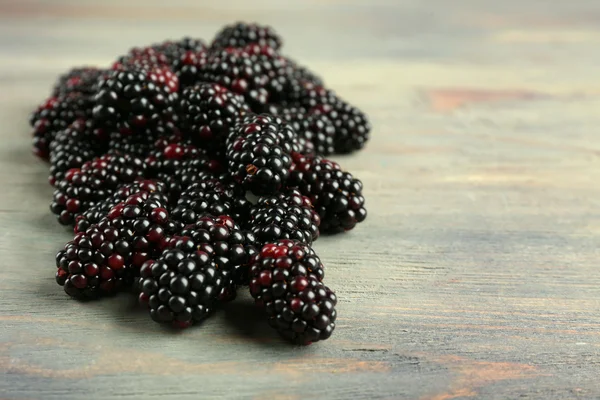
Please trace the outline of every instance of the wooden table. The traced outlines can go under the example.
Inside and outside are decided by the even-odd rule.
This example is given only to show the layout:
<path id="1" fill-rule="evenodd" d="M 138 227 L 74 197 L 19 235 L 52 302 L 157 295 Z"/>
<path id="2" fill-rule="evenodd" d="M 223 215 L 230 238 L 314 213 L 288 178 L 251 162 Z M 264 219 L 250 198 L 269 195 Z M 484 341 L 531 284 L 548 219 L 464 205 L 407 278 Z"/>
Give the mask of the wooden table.
<path id="1" fill-rule="evenodd" d="M 1 1 L 0 6 L 0 191 L 0 398 L 5 399 L 311 399 L 417 399 L 600 398 L 600 275 L 598 264 L 600 236 L 600 112 L 598 4 L 593 1 L 570 2 L 465 0 L 237 1 Z M 30 155 L 28 112 L 46 96 L 56 75 L 74 64 L 107 64 L 130 46 L 188 35 L 210 38 L 221 24 L 239 19 L 273 24 L 286 39 L 286 52 L 318 71 L 343 96 L 368 112 L 373 122 L 373 139 L 363 153 L 336 159 L 365 182 L 369 219 L 351 234 L 320 239 L 315 246 L 327 266 L 327 282 L 339 294 L 339 324 L 331 340 L 304 348 L 289 346 L 267 327 L 247 296 L 242 296 L 201 326 L 177 334 L 156 326 L 128 295 L 86 304 L 70 300 L 54 282 L 54 254 L 70 237 L 47 211 L 52 191 L 46 181 L 48 167 Z"/>

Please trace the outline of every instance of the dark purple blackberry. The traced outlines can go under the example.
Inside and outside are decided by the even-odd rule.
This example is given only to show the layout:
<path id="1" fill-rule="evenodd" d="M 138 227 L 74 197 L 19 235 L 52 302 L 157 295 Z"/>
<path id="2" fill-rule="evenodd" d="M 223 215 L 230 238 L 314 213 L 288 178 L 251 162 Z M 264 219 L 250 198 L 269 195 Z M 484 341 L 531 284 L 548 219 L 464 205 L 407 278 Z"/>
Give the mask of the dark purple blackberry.
<path id="1" fill-rule="evenodd" d="M 66 172 L 63 180 L 57 183 L 50 209 L 57 216 L 59 223 L 65 225 L 73 225 L 76 217 L 112 194 L 120 185 L 133 182 L 143 174 L 145 166 L 142 160 L 126 155 L 108 154 L 86 162 L 79 168 L 71 169 Z"/>
<path id="2" fill-rule="evenodd" d="M 128 53 L 118 58 L 112 65 L 111 69 L 120 71 L 128 69 L 132 67 L 150 69 L 148 68 L 161 67 L 169 67 L 171 61 L 163 52 L 152 47 L 137 47 L 130 49 Z"/>
<path id="3" fill-rule="evenodd" d="M 313 157 L 305 157 L 295 152 L 294 157 L 294 165 L 288 181 L 288 186 L 297 188 L 304 196 L 308 196 L 321 219 L 320 232 L 337 233 L 353 229 L 357 223 L 364 221 L 367 215 L 365 205 L 365 199 L 362 194 L 362 182 L 354 177 L 350 173 L 342 171 L 340 165 L 332 161 L 319 156 Z"/>
<path id="4" fill-rule="evenodd" d="M 38 108 L 30 117 L 30 123 L 33 128 L 33 152 L 39 157 L 46 160 L 49 158 L 49 147 L 58 132 L 65 129 L 74 122 L 79 119 L 87 119 L 91 115 L 92 103 L 88 95 L 77 92 L 73 92 L 61 96 L 49 98 L 42 104 Z"/>
<path id="5" fill-rule="evenodd" d="M 122 71 L 111 71 L 107 76 L 100 79 L 97 93 L 94 98 L 93 116 L 97 124 L 109 130 L 134 134 L 138 132 L 144 132 L 163 123 L 176 121 L 176 116 L 174 108 L 178 100 L 176 78 L 165 69 L 147 69 L 135 67 L 131 67 Z"/>
<path id="6" fill-rule="evenodd" d="M 50 169 L 49 180 L 50 184 L 54 186 L 56 182 L 63 180 L 67 171 L 73 168 L 79 168 L 86 162 L 90 160 L 104 152 L 106 145 L 91 125 L 83 120 L 76 120 L 67 128 L 58 132 L 55 138 L 50 145 Z"/>
<path id="7" fill-rule="evenodd" d="M 64 287 L 66 293 L 77 298 L 91 298 L 112 293 L 119 289 L 131 286 L 143 263 L 150 259 L 156 258 L 168 242 L 168 237 L 181 227 L 171 223 L 164 204 L 144 192 L 139 192 L 111 209 L 107 217 L 97 224 L 93 225 L 84 232 L 77 233 L 74 240 L 68 243 L 57 255 L 56 260 L 58 269 L 56 275 L 57 283 Z"/>
<path id="8" fill-rule="evenodd" d="M 153 180 L 137 180 L 137 181 L 120 186 L 112 195 L 102 200 L 81 214 L 76 219 L 74 230 L 75 233 L 85 232 L 91 226 L 98 223 L 107 216 L 110 210 L 118 204 L 126 200 L 129 196 L 143 192 L 148 193 L 149 199 L 156 200 L 168 206 L 168 199 L 165 193 L 166 190 L 164 182 Z"/>
<path id="9" fill-rule="evenodd" d="M 217 215 L 227 215 L 244 225 L 248 219 L 251 204 L 245 197 L 245 191 L 239 186 L 233 183 L 217 179 L 210 179 L 193 183 L 184 190 L 176 206 L 172 211 L 172 218 L 181 221 L 186 225 L 194 223 L 200 217 L 206 214 Z"/>
<path id="10" fill-rule="evenodd" d="M 230 130 L 239 119 L 250 111 L 242 96 L 233 93 L 223 87 L 213 83 L 201 83 L 195 86 L 184 89 L 181 97 L 179 111 L 181 118 L 181 128 L 197 146 L 205 149 L 214 154 L 224 154 L 227 136 Z"/>
<path id="11" fill-rule="evenodd" d="M 336 153 L 346 154 L 363 148 L 369 139 L 371 127 L 366 115 L 358 109 L 346 103 L 342 102 L 332 106 L 328 105 L 320 105 L 312 109 L 311 113 L 318 118 L 325 117 L 333 122 L 335 129 L 334 145 Z"/>
<path id="12" fill-rule="evenodd" d="M 173 70 L 179 78 L 180 86 L 183 89 L 199 83 L 200 79 L 200 74 L 203 67 L 207 62 L 208 54 L 206 51 L 187 51 L 181 55 L 179 59 L 174 62 L 173 66 Z"/>
<path id="13" fill-rule="evenodd" d="M 282 239 L 291 239 L 310 244 L 319 237 L 320 216 L 314 211 L 311 201 L 296 190 L 289 190 L 275 195 L 260 197 L 256 204 L 252 206 L 250 213 L 250 219 L 247 225 L 260 244 L 270 243 Z"/>
<path id="14" fill-rule="evenodd" d="M 198 53 L 207 51 L 207 47 L 204 41 L 196 38 L 185 37 L 176 41 L 168 41 L 152 46 L 153 49 L 165 55 L 171 65 L 177 62 L 185 53 L 190 52 Z"/>
<path id="15" fill-rule="evenodd" d="M 305 345 L 329 338 L 335 328 L 337 296 L 322 283 L 324 272 L 322 263 L 311 247 L 303 243 L 286 239 L 264 245 L 258 254 L 250 261 L 250 292 L 259 306 L 263 306 L 268 317 L 268 323 L 284 337 L 295 343 Z"/>
<path id="16" fill-rule="evenodd" d="M 59 77 L 53 89 L 52 96 L 59 96 L 74 92 L 78 92 L 87 95 L 93 95 L 95 91 L 98 79 L 107 71 L 94 67 L 77 67 L 79 68 L 74 68 Z"/>
<path id="17" fill-rule="evenodd" d="M 281 46 L 282 40 L 278 34 L 270 27 L 256 24 L 250 24 L 239 22 L 238 23 L 226 26 L 217 34 L 211 45 L 211 50 L 216 50 L 225 49 L 230 47 L 237 48 L 243 48 L 250 44 L 256 44 L 273 48 L 274 50 L 278 50 Z"/>
<path id="18" fill-rule="evenodd" d="M 283 108 L 279 113 L 282 119 L 286 120 L 292 127 L 300 138 L 306 139 L 314 145 L 314 150 L 313 154 L 322 155 L 328 155 L 334 153 L 334 139 L 336 135 L 336 130 L 333 123 L 326 114 L 309 114 L 306 110 L 301 107 L 291 107 L 287 108 Z M 303 154 L 310 155 L 310 147 L 307 151 L 299 151 Z"/>
<path id="19" fill-rule="evenodd" d="M 110 136 L 110 140 L 108 146 L 109 151 L 121 154 L 129 154 L 138 157 L 144 158 L 151 155 L 154 151 L 164 149 L 168 144 L 182 142 L 182 135 L 178 127 L 170 121 L 165 123 L 160 123 L 156 126 L 151 127 L 143 132 L 113 132 Z"/>
<path id="20" fill-rule="evenodd" d="M 290 126 L 277 117 L 265 114 L 260 115 L 249 115 L 240 120 L 227 139 L 227 157 L 229 172 L 233 179 L 257 195 L 265 195 L 275 193 L 283 187 L 288 177 L 291 164 L 291 152 L 299 150 L 296 134 Z"/>

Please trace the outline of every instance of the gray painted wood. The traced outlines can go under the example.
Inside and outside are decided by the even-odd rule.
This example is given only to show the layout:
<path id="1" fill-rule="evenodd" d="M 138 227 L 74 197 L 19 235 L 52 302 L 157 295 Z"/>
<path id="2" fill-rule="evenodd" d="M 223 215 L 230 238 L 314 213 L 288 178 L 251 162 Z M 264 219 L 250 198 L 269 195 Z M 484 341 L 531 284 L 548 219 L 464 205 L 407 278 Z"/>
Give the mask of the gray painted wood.
<path id="1" fill-rule="evenodd" d="M 598 10 L 596 2 L 448 1 L 236 1 L 228 3 L 213 1 L 29 1 L 0 1 L 0 185 L 0 398 L 5 399 L 234 399 L 328 399 L 599 398 L 600 276 L 598 272 L 600 147 L 598 105 Z M 320 239 L 315 246 L 327 266 L 327 282 L 339 294 L 339 325 L 331 340 L 301 349 L 284 343 L 263 322 L 247 296 L 242 296 L 200 327 L 178 333 L 156 327 L 127 294 L 92 304 L 69 300 L 54 282 L 54 253 L 70 238 L 47 211 L 52 190 L 46 182 L 47 167 L 29 154 L 28 112 L 45 97 L 56 75 L 73 64 L 105 64 L 130 46 L 187 34 L 208 37 L 223 23 L 238 19 L 257 20 L 272 24 L 285 36 L 287 52 L 322 73 L 332 88 L 368 112 L 373 122 L 373 139 L 364 153 L 336 159 L 363 180 L 370 216 L 363 226 L 343 236 Z"/>

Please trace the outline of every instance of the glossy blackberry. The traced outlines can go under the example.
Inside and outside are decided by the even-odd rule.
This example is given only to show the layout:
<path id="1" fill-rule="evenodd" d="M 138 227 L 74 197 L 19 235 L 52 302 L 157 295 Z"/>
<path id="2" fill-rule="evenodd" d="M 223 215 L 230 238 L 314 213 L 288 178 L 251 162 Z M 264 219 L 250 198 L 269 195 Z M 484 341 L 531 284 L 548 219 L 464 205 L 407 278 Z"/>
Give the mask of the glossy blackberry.
<path id="1" fill-rule="evenodd" d="M 185 37 L 176 41 L 168 41 L 152 46 L 153 49 L 165 55 L 171 65 L 177 62 L 185 53 L 189 52 L 198 53 L 207 51 L 207 47 L 204 41 L 200 39 L 188 37 Z"/>
<path id="2" fill-rule="evenodd" d="M 138 157 L 144 158 L 150 155 L 155 151 L 162 150 L 169 144 L 182 142 L 182 136 L 181 132 L 177 126 L 170 121 L 165 123 L 160 123 L 156 126 L 151 127 L 142 132 L 113 132 L 110 136 L 110 140 L 108 146 L 109 152 L 115 152 L 119 154 L 129 154 Z"/>
<path id="3" fill-rule="evenodd" d="M 56 279 L 58 284 L 64 287 L 66 293 L 77 298 L 91 298 L 114 292 L 119 289 L 131 286 L 143 263 L 150 259 L 156 258 L 168 242 L 169 235 L 181 226 L 171 224 L 164 204 L 144 192 L 140 192 L 131 196 L 111 209 L 107 217 L 97 224 L 93 225 L 84 232 L 77 233 L 74 240 L 68 243 L 56 256 L 57 268 Z"/>
<path id="4" fill-rule="evenodd" d="M 316 113 L 310 114 L 304 109 L 300 107 L 291 107 L 281 109 L 279 116 L 290 124 L 300 138 L 306 139 L 314 145 L 314 154 L 323 155 L 328 155 L 334 153 L 335 149 L 334 144 L 334 140 L 336 136 L 336 129 L 332 121 L 327 114 Z M 300 152 L 306 155 L 310 155 L 310 147 L 308 151 Z"/>
<path id="5" fill-rule="evenodd" d="M 182 93 L 179 110 L 181 117 L 181 126 L 187 136 L 199 147 L 204 148 L 215 154 L 224 154 L 226 138 L 230 130 L 239 119 L 250 111 L 242 96 L 233 93 L 218 84 L 208 83 L 202 83 L 195 86 L 187 88 Z"/>
<path id="6" fill-rule="evenodd" d="M 211 45 L 211 50 L 224 49 L 229 47 L 240 48 L 244 47 L 250 44 L 257 44 L 263 46 L 267 46 L 277 50 L 281 47 L 282 41 L 280 37 L 271 27 L 255 24 L 249 24 L 242 22 L 226 26 L 217 34 Z"/>
<path id="7" fill-rule="evenodd" d="M 98 91 L 94 98 L 93 117 L 98 125 L 111 130 L 133 133 L 147 130 L 160 124 L 175 121 L 177 117 L 174 108 L 178 100 L 174 75 L 166 73 L 166 69 L 148 69 L 131 67 L 123 71 L 112 71 L 105 77 L 100 79 Z"/>
<path id="8" fill-rule="evenodd" d="M 173 70 L 179 78 L 180 86 L 183 89 L 199 83 L 201 70 L 207 62 L 208 54 L 206 51 L 200 50 L 202 51 L 188 51 L 182 54 L 173 64 Z"/>
<path id="9" fill-rule="evenodd" d="M 313 157 L 305 157 L 295 152 L 294 157 L 294 166 L 287 184 L 296 188 L 304 195 L 310 198 L 315 210 L 321 218 L 320 232 L 335 233 L 351 230 L 356 224 L 365 220 L 367 213 L 365 206 L 365 199 L 362 193 L 362 182 L 349 173 L 342 171 L 340 165 L 332 161 L 319 156 Z"/>
<path id="10" fill-rule="evenodd" d="M 264 245 L 258 254 L 254 256 L 250 264 L 250 292 L 259 306 L 263 306 L 266 312 L 269 324 L 284 337 L 295 343 L 304 345 L 329 338 L 335 328 L 337 296 L 322 283 L 324 275 L 323 266 L 319 258 L 307 244 L 288 240 L 282 240 Z"/>
<path id="11" fill-rule="evenodd" d="M 194 223 L 200 217 L 206 214 L 217 215 L 227 215 L 244 225 L 248 219 L 251 203 L 245 198 L 245 192 L 240 186 L 233 183 L 217 179 L 211 179 L 193 183 L 184 190 L 178 201 L 177 206 L 172 209 L 172 217 L 177 220 L 181 221 L 186 225 Z"/>
<path id="12" fill-rule="evenodd" d="M 58 132 L 65 129 L 78 119 L 87 119 L 91 115 L 92 103 L 88 95 L 78 92 L 73 92 L 61 96 L 49 98 L 34 111 L 30 118 L 30 123 L 33 128 L 33 153 L 43 159 L 49 159 L 49 147 Z"/>
<path id="13" fill-rule="evenodd" d="M 110 196 L 102 200 L 82 213 L 81 215 L 77 216 L 74 229 L 75 233 L 85 232 L 91 226 L 99 222 L 107 216 L 110 210 L 118 204 L 126 200 L 129 196 L 143 192 L 148 193 L 148 198 L 158 201 L 168 206 L 168 198 L 165 193 L 166 189 L 164 182 L 153 180 L 136 180 L 136 181 L 119 186 L 117 190 Z"/>
<path id="14" fill-rule="evenodd" d="M 126 70 L 132 67 L 140 68 L 169 67 L 170 65 L 170 59 L 164 53 L 157 49 L 152 47 L 135 47 L 130 49 L 128 53 L 118 58 L 113 64 L 111 68 L 113 70 Z"/>
<path id="15" fill-rule="evenodd" d="M 291 164 L 291 152 L 299 150 L 296 134 L 290 126 L 277 117 L 265 114 L 260 115 L 249 115 L 240 120 L 227 139 L 227 158 L 229 172 L 233 179 L 258 196 L 275 193 L 283 187 L 288 177 Z"/>
<path id="16" fill-rule="evenodd" d="M 59 96 L 74 92 L 78 92 L 87 95 L 91 95 L 95 92 L 97 81 L 105 72 L 105 70 L 94 67 L 77 67 L 79 68 L 74 68 L 59 77 L 53 89 L 52 96 Z"/>
<path id="17" fill-rule="evenodd" d="M 106 145 L 95 133 L 93 128 L 90 124 L 83 120 L 76 120 L 67 128 L 58 132 L 54 140 L 50 145 L 50 170 L 49 181 L 53 186 L 57 182 L 63 180 L 67 171 L 73 168 L 79 168 L 86 162 L 103 153 Z"/>
<path id="18" fill-rule="evenodd" d="M 371 126 L 365 114 L 358 109 L 346 103 L 343 102 L 336 105 L 320 105 L 312 109 L 312 115 L 327 118 L 333 122 L 335 129 L 334 144 L 335 152 L 343 154 L 349 153 L 363 148 L 370 137 Z"/>
<path id="19" fill-rule="evenodd" d="M 319 237 L 320 216 L 314 211 L 311 201 L 296 190 L 289 190 L 275 195 L 260 197 L 256 204 L 252 206 L 250 213 L 250 219 L 247 225 L 260 244 L 269 243 L 281 239 L 291 239 L 310 244 Z"/>
<path id="20" fill-rule="evenodd" d="M 68 170 L 65 174 L 65 178 L 56 184 L 50 209 L 57 217 L 59 222 L 64 225 L 73 225 L 76 217 L 113 193 L 122 184 L 133 182 L 143 174 L 145 166 L 142 160 L 126 155 L 107 154 L 84 163 L 81 167 Z"/>

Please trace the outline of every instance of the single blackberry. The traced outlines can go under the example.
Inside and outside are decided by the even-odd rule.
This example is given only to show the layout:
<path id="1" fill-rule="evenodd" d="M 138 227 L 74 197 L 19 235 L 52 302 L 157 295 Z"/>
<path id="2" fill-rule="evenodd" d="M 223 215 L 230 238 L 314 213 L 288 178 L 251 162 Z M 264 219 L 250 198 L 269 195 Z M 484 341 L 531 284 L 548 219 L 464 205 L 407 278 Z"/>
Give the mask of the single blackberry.
<path id="1" fill-rule="evenodd" d="M 67 128 L 58 132 L 54 140 L 50 144 L 50 171 L 49 180 L 50 184 L 54 186 L 56 182 L 63 180 L 67 171 L 73 168 L 79 168 L 86 162 L 103 153 L 106 145 L 90 124 L 83 120 L 76 120 Z"/>
<path id="2" fill-rule="evenodd" d="M 314 211 L 311 201 L 296 190 L 290 190 L 274 195 L 260 197 L 257 202 L 251 209 L 248 227 L 255 236 L 258 242 L 262 244 L 269 243 L 281 239 L 291 239 L 310 244 L 319 237 L 320 216 Z"/>
<path id="3" fill-rule="evenodd" d="M 57 217 L 59 222 L 64 225 L 73 225 L 76 217 L 113 193 L 120 185 L 132 182 L 143 175 L 145 166 L 142 160 L 126 155 L 107 154 L 84 163 L 81 167 L 68 170 L 65 174 L 65 178 L 56 185 L 50 209 Z"/>
<path id="4" fill-rule="evenodd" d="M 170 59 L 164 53 L 157 49 L 152 47 L 135 47 L 130 49 L 128 53 L 118 58 L 113 64 L 111 68 L 113 70 L 126 70 L 132 67 L 140 68 L 169 67 L 170 65 Z"/>
<path id="5" fill-rule="evenodd" d="M 257 44 L 261 46 L 267 46 L 277 50 L 281 47 L 282 41 L 280 37 L 271 27 L 254 24 L 250 24 L 240 22 L 226 26 L 217 34 L 211 45 L 211 50 L 225 49 L 230 47 L 239 48 L 243 48 L 250 44 Z"/>
<path id="6" fill-rule="evenodd" d="M 242 96 L 233 93 L 223 87 L 213 83 L 202 83 L 195 86 L 184 89 L 181 97 L 179 111 L 181 118 L 181 125 L 186 135 L 188 135 L 194 144 L 214 154 L 223 154 L 225 150 L 225 144 L 227 136 L 230 130 L 241 117 L 250 111 Z"/>
<path id="7" fill-rule="evenodd" d="M 184 190 L 178 201 L 177 206 L 172 209 L 172 218 L 182 222 L 186 225 L 194 223 L 200 217 L 206 214 L 217 215 L 227 215 L 244 225 L 248 219 L 251 204 L 245 197 L 245 191 L 239 186 L 233 183 L 217 179 L 211 179 L 193 183 Z"/>
<path id="8" fill-rule="evenodd" d="M 76 92 L 88 95 L 93 95 L 95 91 L 98 79 L 107 71 L 94 67 L 89 66 L 87 67 L 82 67 L 74 68 L 59 77 L 53 89 L 52 96 L 61 96 L 69 93 Z"/>
<path id="9" fill-rule="evenodd" d="M 177 93 L 177 79 L 165 69 L 149 69 L 131 67 L 123 71 L 111 71 L 107 76 L 100 79 L 98 91 L 94 98 L 93 116 L 98 125 L 114 131 L 129 132 L 143 132 L 162 123 L 176 121 L 176 116 L 174 108 L 178 100 Z"/>
<path id="10" fill-rule="evenodd" d="M 180 85 L 182 89 L 192 86 L 199 83 L 200 72 L 207 61 L 208 54 L 205 50 L 197 51 L 191 51 L 191 50 L 182 54 L 173 64 L 173 70 L 179 78 Z"/>
<path id="11" fill-rule="evenodd" d="M 160 123 L 156 126 L 150 127 L 143 132 L 113 132 L 110 136 L 110 140 L 108 146 L 109 151 L 121 154 L 129 154 L 138 157 L 144 158 L 150 155 L 155 151 L 164 149 L 169 144 L 182 142 L 182 135 L 178 127 L 171 122 Z"/>
<path id="12" fill-rule="evenodd" d="M 48 99 L 33 112 L 30 118 L 30 123 L 33 128 L 33 152 L 39 157 L 46 160 L 49 158 L 49 147 L 58 132 L 65 129 L 78 119 L 86 119 L 91 115 L 92 103 L 88 95 L 78 92 L 72 92 L 56 97 L 52 97 Z"/>
<path id="13" fill-rule="evenodd" d="M 294 163 L 287 186 L 296 188 L 305 196 L 309 197 L 316 211 L 321 219 L 320 232 L 337 233 L 353 229 L 357 223 L 364 221 L 367 215 L 365 205 L 365 199 L 362 194 L 362 182 L 349 173 L 342 171 L 340 165 L 332 161 L 319 156 L 313 157 L 305 157 L 295 152 L 294 156 Z"/>
<path id="14" fill-rule="evenodd" d="M 181 227 L 172 223 L 163 203 L 143 191 L 131 196 L 111 209 L 107 217 L 97 224 L 93 225 L 84 232 L 77 233 L 74 240 L 68 243 L 56 256 L 57 268 L 56 279 L 58 284 L 64 287 L 66 293 L 75 298 L 91 298 L 112 293 L 119 289 L 129 287 L 139 275 L 141 266 L 148 260 L 156 258 L 167 245 L 168 237 Z"/>
<path id="15" fill-rule="evenodd" d="M 369 139 L 371 127 L 366 115 L 358 109 L 346 103 L 343 102 L 333 106 L 322 104 L 312 109 L 312 114 L 318 118 L 325 117 L 333 122 L 335 129 L 334 144 L 335 152 L 343 154 L 349 153 L 363 148 Z"/>
<path id="16" fill-rule="evenodd" d="M 80 215 L 76 217 L 74 232 L 76 233 L 85 232 L 91 226 L 98 223 L 107 216 L 110 210 L 118 204 L 126 200 L 129 196 L 143 192 L 148 193 L 148 198 L 158 201 L 168 206 L 168 199 L 165 193 L 166 189 L 164 182 L 153 180 L 136 180 L 136 181 L 122 185 L 110 196 L 100 201 L 96 204 L 85 211 Z"/>
<path id="17" fill-rule="evenodd" d="M 185 37 L 176 41 L 167 41 L 152 46 L 153 49 L 165 55 L 170 63 L 172 65 L 178 61 L 185 53 L 190 52 L 198 53 L 207 51 L 207 47 L 204 41 L 200 39 L 188 37 Z"/>
<path id="18" fill-rule="evenodd" d="M 265 244 L 260 251 L 250 262 L 250 292 L 259 306 L 263 306 L 268 317 L 268 323 L 284 337 L 295 343 L 304 345 L 329 338 L 335 328 L 337 296 L 322 283 L 324 275 L 323 266 L 319 258 L 311 247 L 303 243 L 284 239 L 273 243 Z"/>
<path id="19" fill-rule="evenodd" d="M 258 196 L 275 193 L 283 187 L 288 177 L 291 164 L 290 152 L 299 150 L 296 134 L 290 126 L 277 117 L 265 114 L 260 115 L 249 115 L 245 117 L 234 127 L 227 140 L 227 157 L 229 172 L 233 179 Z"/>
<path id="20" fill-rule="evenodd" d="M 309 114 L 306 110 L 301 107 L 287 107 L 280 110 L 279 115 L 290 124 L 300 138 L 306 139 L 314 145 L 314 154 L 323 155 L 328 155 L 334 153 L 334 139 L 336 135 L 336 129 L 333 123 L 326 114 L 317 113 L 313 114 Z M 310 155 L 310 147 L 307 151 L 299 151 L 303 154 Z"/>

